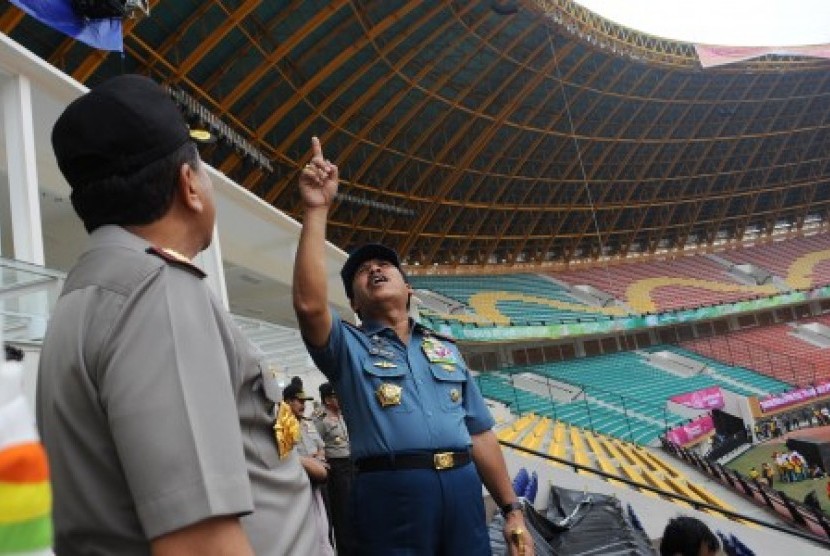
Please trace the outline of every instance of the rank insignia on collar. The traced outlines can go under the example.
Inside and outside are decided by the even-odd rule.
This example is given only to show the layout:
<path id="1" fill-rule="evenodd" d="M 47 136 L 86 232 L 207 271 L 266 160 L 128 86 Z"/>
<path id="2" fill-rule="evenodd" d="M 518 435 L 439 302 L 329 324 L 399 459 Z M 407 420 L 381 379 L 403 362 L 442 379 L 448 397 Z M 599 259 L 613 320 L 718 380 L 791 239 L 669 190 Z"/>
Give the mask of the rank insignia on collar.
<path id="1" fill-rule="evenodd" d="M 454 372 L 456 369 L 454 365 L 445 363 L 440 365 L 443 369 L 449 372 Z"/>
<path id="2" fill-rule="evenodd" d="M 457 402 L 461 397 L 460 391 L 456 389 L 452 389 L 449 394 L 452 402 Z"/>
<path id="3" fill-rule="evenodd" d="M 388 369 L 397 368 L 396 364 L 386 360 L 382 360 L 374 363 L 374 366 L 379 368 Z"/>
<path id="4" fill-rule="evenodd" d="M 402 390 L 401 386 L 388 383 L 382 383 L 376 391 L 376 395 L 382 407 L 392 406 L 401 404 Z"/>

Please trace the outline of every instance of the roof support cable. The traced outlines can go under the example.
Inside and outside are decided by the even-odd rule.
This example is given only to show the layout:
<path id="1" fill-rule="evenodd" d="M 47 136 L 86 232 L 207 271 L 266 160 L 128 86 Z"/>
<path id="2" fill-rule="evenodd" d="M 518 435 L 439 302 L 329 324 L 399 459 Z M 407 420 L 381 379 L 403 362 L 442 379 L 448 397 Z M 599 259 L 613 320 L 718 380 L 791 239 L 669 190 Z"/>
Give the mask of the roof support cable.
<path id="1" fill-rule="evenodd" d="M 570 101 L 564 84 L 555 46 L 552 26 L 556 24 L 549 14 L 545 14 L 551 19 L 546 29 L 551 55 L 554 59 L 554 66 L 555 76 L 562 94 L 566 114 L 569 126 L 569 130 L 576 154 L 582 180 L 589 204 L 598 243 L 598 256 L 601 260 L 605 252 L 603 238 L 599 227 L 597 213 L 592 194 L 589 186 L 580 144 L 576 133 L 575 126 L 570 106 Z M 608 292 L 614 292 L 607 260 L 602 260 L 608 286 Z"/>

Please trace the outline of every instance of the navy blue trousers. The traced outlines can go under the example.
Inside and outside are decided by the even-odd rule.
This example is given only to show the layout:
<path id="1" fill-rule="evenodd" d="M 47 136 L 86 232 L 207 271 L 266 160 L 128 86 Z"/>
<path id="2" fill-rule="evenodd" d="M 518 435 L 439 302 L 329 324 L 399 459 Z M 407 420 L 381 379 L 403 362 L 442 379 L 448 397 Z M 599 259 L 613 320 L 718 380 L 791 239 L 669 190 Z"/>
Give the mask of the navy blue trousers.
<path id="1" fill-rule="evenodd" d="M 455 469 L 438 471 L 426 469 L 366 472 L 358 474 L 352 492 L 352 514 L 359 554 L 370 556 L 491 556 L 490 544 L 485 519 L 482 485 L 474 465 L 470 464 Z"/>

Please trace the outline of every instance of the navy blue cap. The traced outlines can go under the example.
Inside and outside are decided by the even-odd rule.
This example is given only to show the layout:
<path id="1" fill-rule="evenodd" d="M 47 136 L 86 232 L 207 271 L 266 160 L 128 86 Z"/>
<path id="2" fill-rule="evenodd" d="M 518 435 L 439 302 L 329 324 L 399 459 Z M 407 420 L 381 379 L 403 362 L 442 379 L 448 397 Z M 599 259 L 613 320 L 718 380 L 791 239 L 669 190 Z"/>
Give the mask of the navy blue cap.
<path id="1" fill-rule="evenodd" d="M 291 383 L 283 389 L 283 400 L 288 401 L 294 399 L 306 401 L 307 400 L 312 400 L 313 398 L 305 393 L 300 385 L 295 383 Z"/>
<path id="2" fill-rule="evenodd" d="M 366 261 L 376 259 L 387 261 L 396 266 L 404 277 L 406 279 L 397 253 L 390 248 L 380 244 L 366 244 L 352 252 L 343 266 L 341 270 L 341 276 L 348 299 L 353 299 L 353 282 L 354 276 L 359 266 Z"/>
<path id="3" fill-rule="evenodd" d="M 319 386 L 319 390 L 321 399 L 331 396 L 336 395 L 333 385 L 328 382 L 323 383 Z"/>
<path id="4" fill-rule="evenodd" d="M 151 78 L 128 73 L 108 80 L 70 103 L 58 119 L 52 131 L 52 144 L 59 168 L 72 188 L 83 188 L 87 183 L 114 176 L 126 176 L 173 152 L 190 140 L 189 130 L 181 112 L 168 93 Z"/>

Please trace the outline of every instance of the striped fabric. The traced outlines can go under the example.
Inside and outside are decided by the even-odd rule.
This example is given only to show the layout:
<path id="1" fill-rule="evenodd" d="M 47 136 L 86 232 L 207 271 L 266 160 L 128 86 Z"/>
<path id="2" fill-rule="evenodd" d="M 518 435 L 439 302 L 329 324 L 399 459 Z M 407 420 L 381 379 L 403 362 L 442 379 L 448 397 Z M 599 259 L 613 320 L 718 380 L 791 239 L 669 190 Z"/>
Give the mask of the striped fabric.
<path id="1" fill-rule="evenodd" d="M 21 390 L 21 380 L 22 366 L 16 362 L 5 362 L 0 369 L 0 554 L 51 554 L 52 533 L 51 514 L 51 493 L 46 455 L 37 437 L 30 411 Z"/>

